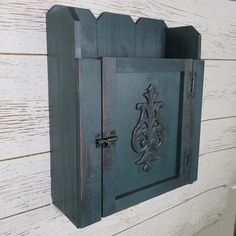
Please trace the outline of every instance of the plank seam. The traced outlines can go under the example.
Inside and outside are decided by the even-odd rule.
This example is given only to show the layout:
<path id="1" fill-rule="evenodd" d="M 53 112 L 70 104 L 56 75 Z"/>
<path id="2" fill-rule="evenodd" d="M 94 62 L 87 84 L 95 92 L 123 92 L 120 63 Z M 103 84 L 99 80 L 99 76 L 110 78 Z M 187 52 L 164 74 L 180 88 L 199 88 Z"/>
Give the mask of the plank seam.
<path id="1" fill-rule="evenodd" d="M 185 200 L 184 201 L 173 206 L 168 208 L 165 210 L 146 219 L 139 222 L 121 231 L 117 233 L 112 235 L 113 236 L 118 236 L 119 234 L 124 232 L 132 228 L 133 228 L 138 225 L 148 221 L 149 220 L 161 215 L 175 208 L 180 206 L 181 205 L 198 197 L 201 195 L 202 195 L 208 192 L 213 191 L 220 188 L 224 188 L 228 186 L 225 184 L 223 185 L 217 186 L 206 190 L 198 194 L 197 194 L 194 196 Z"/>
<path id="2" fill-rule="evenodd" d="M 51 203 L 48 204 L 34 208 L 33 208 L 29 210 L 24 211 L 16 213 L 17 214 L 14 214 L 0 218 L 0 222 L 2 220 L 4 220 L 8 218 L 23 214 L 28 212 L 40 209 L 51 205 Z"/>
<path id="3" fill-rule="evenodd" d="M 214 61 L 236 61 L 236 59 L 232 58 L 227 58 L 223 59 L 217 58 L 201 58 L 201 60 Z"/>
<path id="4" fill-rule="evenodd" d="M 201 123 L 211 121 L 225 119 L 236 118 L 236 116 L 226 116 L 228 117 L 223 117 L 213 118 L 202 120 L 201 119 Z"/>
<path id="5" fill-rule="evenodd" d="M 0 52 L 0 55 L 4 55 L 15 56 L 47 56 L 47 54 L 43 53 L 19 53 L 21 52 L 17 53 L 14 53 Z"/>
<path id="6" fill-rule="evenodd" d="M 156 217 L 157 216 L 161 215 L 177 207 L 200 196 L 201 195 L 203 195 L 208 192 L 213 191 L 217 189 L 224 188 L 228 186 L 225 184 L 223 185 L 217 186 L 206 190 L 192 197 L 185 200 L 184 201 L 177 204 L 171 207 L 170 207 L 163 211 L 148 218 L 133 225 L 123 230 L 118 232 L 118 233 L 112 235 L 112 236 L 116 236 L 134 227 L 151 219 Z M 46 207 L 50 206 L 53 203 L 48 203 L 50 204 L 45 204 L 45 205 L 34 208 L 14 214 L 4 217 L 0 218 L 0 221 L 3 220 L 16 216 L 23 214 L 40 209 Z"/>
<path id="7" fill-rule="evenodd" d="M 47 151 L 43 152 L 31 154 L 20 156 L 15 157 L 7 158 L 0 160 L 0 162 L 8 161 L 13 160 L 25 158 L 32 156 L 35 156 L 45 154 L 50 153 L 50 151 Z M 207 152 L 199 155 L 199 157 L 205 156 L 205 155 L 217 152 L 219 152 L 227 150 L 236 149 L 236 145 L 235 147 L 232 147 L 223 149 L 219 149 L 215 151 Z"/>
<path id="8" fill-rule="evenodd" d="M 211 223 L 206 225 L 198 231 L 195 233 L 194 234 L 193 236 L 194 236 L 199 233 L 203 230 L 209 227 L 214 225 L 215 224 L 220 221 L 221 217 L 220 215 L 219 218 Z"/>
<path id="9" fill-rule="evenodd" d="M 48 56 L 48 54 L 46 53 L 22 53 L 20 52 L 16 53 L 0 52 L 0 56 L 2 55 L 17 56 Z M 236 59 L 232 58 L 201 58 L 201 60 L 214 61 L 235 61 L 236 63 Z"/>
<path id="10" fill-rule="evenodd" d="M 37 156 L 38 155 L 50 153 L 50 151 L 45 151 L 43 152 L 35 153 L 26 155 L 13 157 L 1 159 L 0 162 L 14 160 L 23 158 L 33 156 Z"/>
<path id="11" fill-rule="evenodd" d="M 228 147 L 230 148 L 221 149 L 217 150 L 204 153 L 199 155 L 199 157 L 203 157 L 202 156 L 214 153 L 223 151 L 228 150 L 235 149 L 236 147 Z"/>

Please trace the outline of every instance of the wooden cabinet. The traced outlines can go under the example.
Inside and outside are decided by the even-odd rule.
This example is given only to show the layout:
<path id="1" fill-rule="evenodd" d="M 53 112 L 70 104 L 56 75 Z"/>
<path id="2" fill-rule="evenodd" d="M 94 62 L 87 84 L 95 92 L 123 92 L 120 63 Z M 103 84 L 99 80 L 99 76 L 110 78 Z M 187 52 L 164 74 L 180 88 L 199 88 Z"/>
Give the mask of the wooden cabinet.
<path id="1" fill-rule="evenodd" d="M 58 6 L 54 6 L 47 14 L 48 58 L 50 121 L 52 195 L 54 204 L 63 211 L 77 227 L 84 227 L 101 219 L 101 216 L 106 216 L 123 209 L 196 180 L 197 174 L 202 95 L 203 73 L 204 62 L 200 58 L 200 34 L 192 27 L 184 27 L 168 29 L 163 21 L 142 18 L 135 24 L 129 16 L 105 13 L 97 19 L 87 10 Z"/>

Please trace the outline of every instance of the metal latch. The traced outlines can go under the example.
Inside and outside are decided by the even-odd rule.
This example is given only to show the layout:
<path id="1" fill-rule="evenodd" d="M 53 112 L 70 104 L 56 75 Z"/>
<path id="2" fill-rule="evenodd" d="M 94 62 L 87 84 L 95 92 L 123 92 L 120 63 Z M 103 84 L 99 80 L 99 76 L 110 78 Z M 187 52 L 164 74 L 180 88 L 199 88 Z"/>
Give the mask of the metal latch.
<path id="1" fill-rule="evenodd" d="M 97 147 L 101 146 L 104 147 L 108 147 L 108 148 L 118 140 L 118 136 L 117 138 L 115 131 L 111 131 L 109 132 L 103 132 L 102 137 L 100 134 L 96 135 L 96 145 Z"/>

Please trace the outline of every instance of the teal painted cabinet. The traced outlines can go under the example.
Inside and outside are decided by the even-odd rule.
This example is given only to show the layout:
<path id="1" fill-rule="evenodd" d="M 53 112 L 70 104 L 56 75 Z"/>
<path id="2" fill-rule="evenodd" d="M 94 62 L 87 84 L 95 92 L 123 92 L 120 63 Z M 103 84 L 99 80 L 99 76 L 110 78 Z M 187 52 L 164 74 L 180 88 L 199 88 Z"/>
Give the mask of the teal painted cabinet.
<path id="1" fill-rule="evenodd" d="M 200 35 L 192 26 L 168 29 L 163 21 L 141 18 L 135 24 L 129 16 L 108 13 L 104 13 L 96 20 L 89 10 L 59 6 L 54 6 L 47 14 L 48 71 L 49 83 L 50 129 L 52 193 L 53 203 L 78 227 L 84 227 L 100 220 L 102 216 L 107 216 L 118 211 L 184 185 L 194 182 L 197 178 L 200 128 L 204 63 L 200 58 Z"/>

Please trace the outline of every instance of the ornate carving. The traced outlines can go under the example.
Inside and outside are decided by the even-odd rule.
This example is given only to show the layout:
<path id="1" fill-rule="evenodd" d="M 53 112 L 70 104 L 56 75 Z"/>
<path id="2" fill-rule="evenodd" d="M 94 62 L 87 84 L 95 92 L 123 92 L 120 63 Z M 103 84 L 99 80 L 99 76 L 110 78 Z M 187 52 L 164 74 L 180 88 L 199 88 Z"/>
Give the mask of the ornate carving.
<path id="1" fill-rule="evenodd" d="M 155 151 L 159 148 L 162 143 L 163 138 L 163 134 L 162 132 L 163 128 L 158 117 L 159 113 L 159 109 L 163 107 L 164 103 L 161 101 L 157 101 L 156 99 L 158 95 L 154 86 L 150 84 L 143 95 L 147 102 L 138 103 L 135 108 L 140 111 L 140 116 L 138 121 L 132 132 L 132 147 L 134 151 L 138 153 L 142 153 L 142 158 L 135 162 L 136 165 L 143 165 L 143 170 L 148 172 L 151 168 L 152 162 L 158 160 L 158 157 L 155 156 Z"/>

